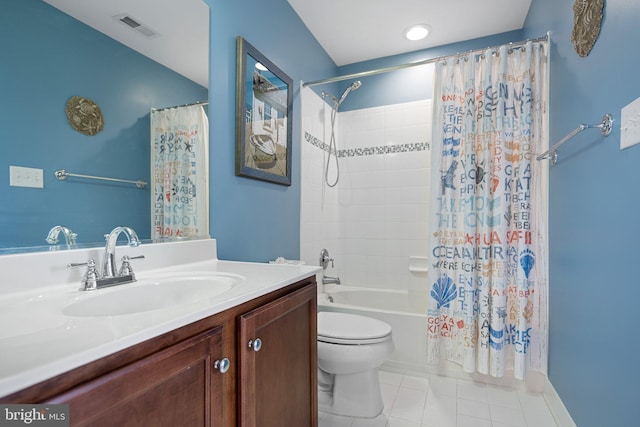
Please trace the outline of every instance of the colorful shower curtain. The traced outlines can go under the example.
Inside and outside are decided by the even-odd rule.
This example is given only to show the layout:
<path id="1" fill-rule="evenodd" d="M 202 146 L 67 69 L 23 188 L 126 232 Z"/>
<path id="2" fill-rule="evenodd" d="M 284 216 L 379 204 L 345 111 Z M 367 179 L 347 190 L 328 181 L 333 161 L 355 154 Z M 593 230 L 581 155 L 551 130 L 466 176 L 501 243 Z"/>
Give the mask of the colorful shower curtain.
<path id="1" fill-rule="evenodd" d="M 205 236 L 209 234 L 208 223 L 208 120 L 202 105 L 152 110 L 151 115 L 151 177 L 152 181 L 151 202 L 152 239 L 164 238 Z"/>
<path id="2" fill-rule="evenodd" d="M 546 162 L 535 161 L 536 154 L 545 150 L 547 129 L 547 43 L 529 43 L 520 48 L 503 47 L 478 54 L 453 57 L 437 64 L 435 75 L 433 118 L 432 164 L 431 268 L 429 273 L 428 342 L 427 355 L 432 364 L 446 359 L 461 364 L 464 370 L 501 377 L 512 371 L 515 378 L 523 379 L 530 370 L 547 374 L 547 334 L 546 197 Z"/>

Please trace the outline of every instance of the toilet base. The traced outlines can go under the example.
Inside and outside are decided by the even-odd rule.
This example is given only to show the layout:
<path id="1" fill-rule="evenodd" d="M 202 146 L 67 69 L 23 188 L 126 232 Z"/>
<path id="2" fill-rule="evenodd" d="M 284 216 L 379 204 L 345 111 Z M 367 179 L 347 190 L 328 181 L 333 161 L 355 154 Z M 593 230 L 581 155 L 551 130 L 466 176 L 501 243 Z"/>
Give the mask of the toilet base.
<path id="1" fill-rule="evenodd" d="M 377 368 L 356 374 L 338 375 L 334 375 L 333 392 L 325 391 L 319 391 L 319 409 L 332 414 L 352 417 L 373 418 L 381 414 L 384 408 L 380 387 Z"/>

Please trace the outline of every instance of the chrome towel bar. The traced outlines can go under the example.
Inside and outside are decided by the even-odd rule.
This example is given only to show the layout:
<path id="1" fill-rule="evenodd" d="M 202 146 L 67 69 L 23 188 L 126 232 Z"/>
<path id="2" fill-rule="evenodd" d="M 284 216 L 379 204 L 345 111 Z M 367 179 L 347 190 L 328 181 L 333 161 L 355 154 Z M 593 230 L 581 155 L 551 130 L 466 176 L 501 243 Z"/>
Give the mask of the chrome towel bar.
<path id="1" fill-rule="evenodd" d="M 599 128 L 603 136 L 608 136 L 611 132 L 614 120 L 611 114 L 607 112 L 603 117 L 600 123 L 593 125 L 580 124 L 578 127 L 563 138 L 542 154 L 536 157 L 536 160 L 541 160 L 546 158 L 550 158 L 554 166 L 556 164 L 558 155 L 557 150 L 559 147 L 574 137 L 579 133 L 587 129 L 594 128 Z"/>
<path id="2" fill-rule="evenodd" d="M 67 172 L 63 169 L 55 170 L 55 177 L 59 180 L 65 180 L 69 177 L 75 177 L 100 180 L 116 182 L 130 183 L 134 184 L 139 188 L 143 188 L 147 186 L 147 182 L 143 180 L 128 180 L 113 178 L 94 176 L 89 175 L 75 174 Z"/>

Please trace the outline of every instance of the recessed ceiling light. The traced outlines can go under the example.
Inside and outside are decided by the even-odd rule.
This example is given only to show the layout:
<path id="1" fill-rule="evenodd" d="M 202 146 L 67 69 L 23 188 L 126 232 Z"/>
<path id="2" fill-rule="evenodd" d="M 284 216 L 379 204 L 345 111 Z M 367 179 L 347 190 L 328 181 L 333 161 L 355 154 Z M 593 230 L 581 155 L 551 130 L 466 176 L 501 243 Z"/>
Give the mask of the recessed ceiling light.
<path id="1" fill-rule="evenodd" d="M 408 28 L 404 32 L 404 37 L 409 40 L 414 41 L 421 40 L 427 37 L 430 31 L 430 27 L 425 24 L 417 24 L 419 25 L 414 25 Z"/>

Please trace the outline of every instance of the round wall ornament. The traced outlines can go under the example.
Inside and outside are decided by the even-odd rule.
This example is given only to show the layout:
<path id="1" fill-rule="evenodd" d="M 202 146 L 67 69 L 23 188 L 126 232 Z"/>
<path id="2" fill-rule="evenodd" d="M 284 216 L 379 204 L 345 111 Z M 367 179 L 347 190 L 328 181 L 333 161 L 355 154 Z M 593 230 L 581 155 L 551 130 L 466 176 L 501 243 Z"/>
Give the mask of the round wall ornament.
<path id="1" fill-rule="evenodd" d="M 570 39 L 573 44 L 575 49 L 579 56 L 583 57 L 589 54 L 599 35 L 602 23 L 604 11 L 604 4 L 605 0 L 576 0 L 573 7 L 574 15 L 574 24 Z"/>
<path id="2" fill-rule="evenodd" d="M 78 96 L 72 96 L 67 101 L 65 109 L 70 126 L 77 131 L 86 135 L 94 135 L 102 131 L 104 126 L 104 121 L 101 110 L 97 104 L 90 99 Z"/>

